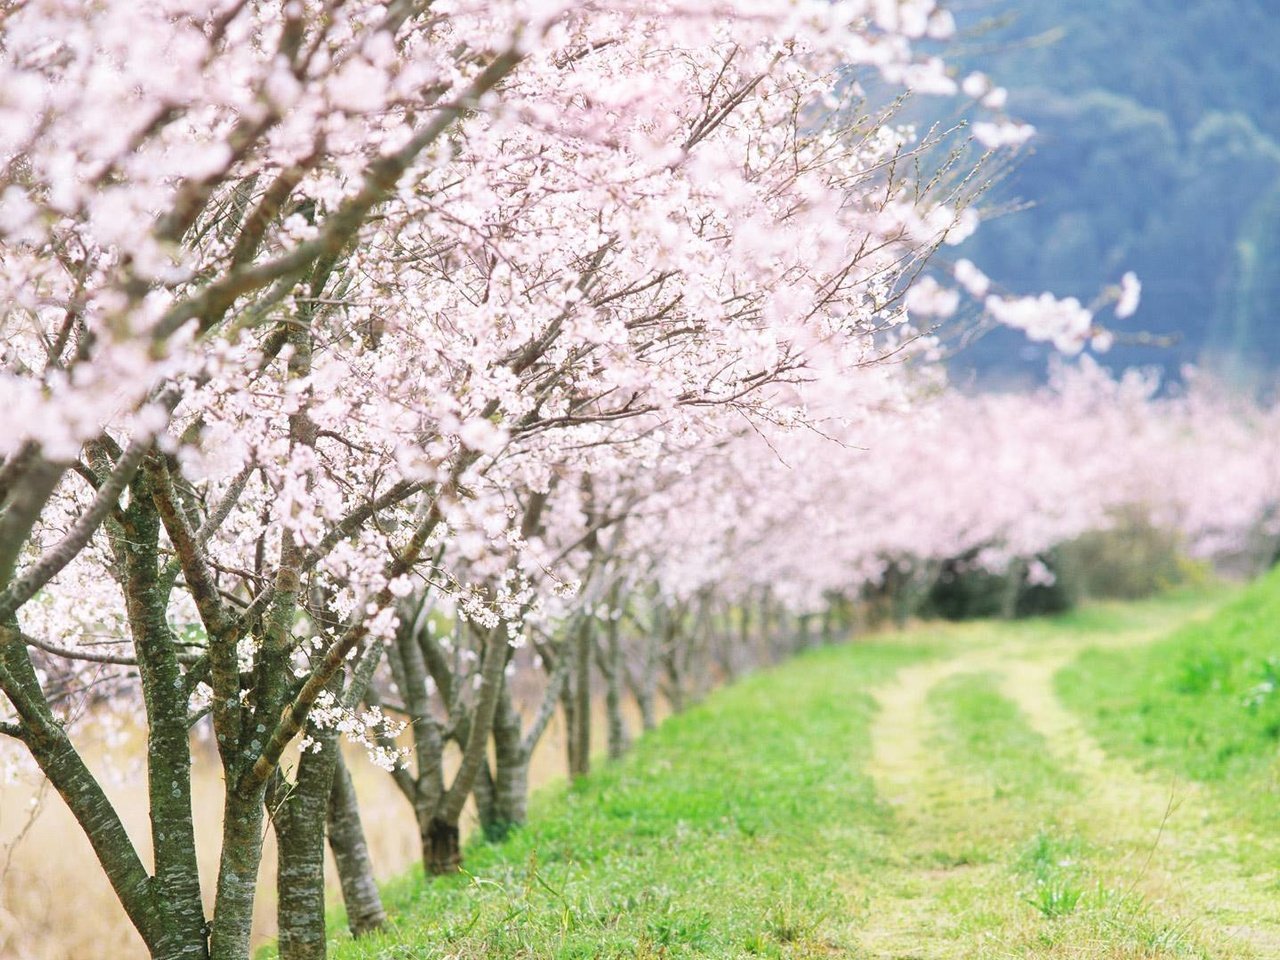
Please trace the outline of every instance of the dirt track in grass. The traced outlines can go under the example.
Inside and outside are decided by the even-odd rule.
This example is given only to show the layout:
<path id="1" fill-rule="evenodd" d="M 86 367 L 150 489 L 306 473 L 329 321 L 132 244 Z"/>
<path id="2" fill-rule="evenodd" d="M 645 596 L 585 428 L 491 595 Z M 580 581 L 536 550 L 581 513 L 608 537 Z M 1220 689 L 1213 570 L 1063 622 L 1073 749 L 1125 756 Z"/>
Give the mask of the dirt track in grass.
<path id="1" fill-rule="evenodd" d="M 1188 782 L 1147 773 L 1105 753 L 1056 696 L 1053 675 L 1084 647 L 1147 643 L 1187 618 L 1184 610 L 1176 620 L 1155 619 L 1109 630 L 1068 630 L 1040 624 L 942 627 L 937 630 L 938 657 L 904 669 L 874 693 L 880 708 L 872 730 L 873 751 L 869 769 L 881 797 L 893 809 L 892 864 L 872 894 L 860 943 L 867 957 L 887 959 L 1066 957 L 1088 960 L 1128 957 L 1280 958 L 1280 912 L 1274 892 L 1275 873 L 1259 873 L 1235 856 L 1235 839 L 1204 790 Z"/>

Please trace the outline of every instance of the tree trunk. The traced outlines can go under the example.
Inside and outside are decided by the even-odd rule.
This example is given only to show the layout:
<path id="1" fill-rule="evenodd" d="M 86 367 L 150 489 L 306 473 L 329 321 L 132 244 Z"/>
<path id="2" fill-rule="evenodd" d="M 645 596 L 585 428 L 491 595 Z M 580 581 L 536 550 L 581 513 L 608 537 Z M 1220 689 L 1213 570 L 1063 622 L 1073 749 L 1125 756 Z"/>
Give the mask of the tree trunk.
<path id="1" fill-rule="evenodd" d="M 277 907 L 279 937 L 280 960 L 322 960 L 326 955 L 325 893 L 324 870 L 325 827 L 338 745 L 336 730 L 319 731 L 310 726 L 307 733 L 321 749 L 304 748 L 299 760 L 297 779 L 276 810 L 273 819 L 278 841 Z"/>
<path id="2" fill-rule="evenodd" d="M 378 929 L 386 922 L 386 914 L 374 876 L 372 862 L 358 807 L 354 786 L 340 751 L 335 759 L 335 768 L 328 806 L 327 819 L 329 845 L 337 868 L 350 931 L 355 938 Z"/>
<path id="3" fill-rule="evenodd" d="M 487 746 L 494 728 L 494 722 L 505 686 L 504 675 L 510 652 L 505 623 L 489 630 L 485 637 L 478 696 L 471 715 L 463 746 L 462 758 L 452 783 L 442 796 L 436 796 L 429 813 L 421 814 L 418 819 L 425 872 L 435 875 L 457 872 L 462 863 L 459 824 L 466 800 L 472 793 L 481 769 L 487 762 Z"/>
<path id="4" fill-rule="evenodd" d="M 224 805 L 224 818 L 221 855 L 210 945 L 211 960 L 250 960 L 250 940 L 258 871 L 261 863 L 264 820 L 264 793 L 260 789 L 242 796 L 233 784 L 228 784 Z"/>
<path id="5" fill-rule="evenodd" d="M 128 916 L 146 944 L 151 955 L 158 960 L 204 960 L 208 955 L 208 944 L 203 923 L 191 923 L 181 899 L 167 906 L 161 902 L 164 890 L 149 877 L 113 805 L 46 704 L 33 664 L 13 620 L 0 625 L 0 687 L 17 710 L 23 729 L 23 740 L 37 764 L 76 818 Z M 235 960 L 247 958 L 248 943 L 246 938 L 243 955 Z"/>
<path id="6" fill-rule="evenodd" d="M 513 831 L 527 824 L 527 813 L 529 773 L 529 756 L 521 751 L 501 762 L 495 782 L 494 818 L 487 833 L 492 840 L 505 840 Z"/>
<path id="7" fill-rule="evenodd" d="M 669 682 L 666 689 L 667 696 L 672 712 L 678 714 L 683 712 L 686 708 L 686 696 L 680 671 L 674 657 L 667 657 L 666 668 Z"/>
<path id="8" fill-rule="evenodd" d="M 531 749 L 523 742 L 521 718 L 511 702 L 509 693 L 504 689 L 494 720 L 493 735 L 495 763 L 487 809 L 481 810 L 481 825 L 486 839 L 492 842 L 499 842 L 507 838 L 513 830 L 523 826 L 527 821 L 528 777 Z"/>
<path id="9" fill-rule="evenodd" d="M 591 709 L 591 654 L 592 640 L 591 619 L 584 616 L 574 637 L 574 723 L 572 734 L 574 748 L 571 752 L 570 777 L 576 779 L 587 775 L 590 771 Z"/>
<path id="10" fill-rule="evenodd" d="M 776 663 L 779 659 L 779 652 L 776 645 L 777 641 L 771 599 L 767 590 L 760 595 L 758 616 L 761 645 L 765 662 Z"/>
<path id="11" fill-rule="evenodd" d="M 457 872 L 461 865 L 460 832 L 458 825 L 438 816 L 432 816 L 420 828 L 422 856 L 425 871 L 429 875 L 443 875 Z"/>
<path id="12" fill-rule="evenodd" d="M 1016 619 L 1019 597 L 1022 590 L 1028 565 L 1022 558 L 1015 558 L 1010 563 L 1005 575 L 1005 582 L 1001 600 L 1001 619 L 1009 620 Z"/>
<path id="13" fill-rule="evenodd" d="M 736 681 L 738 675 L 737 654 L 737 639 L 734 629 L 732 610 L 727 607 L 724 612 L 723 622 L 717 625 L 714 639 L 716 660 L 720 671 L 720 682 L 730 684 Z"/>
<path id="14" fill-rule="evenodd" d="M 656 691 L 658 666 L 657 647 L 658 641 L 655 636 L 645 636 L 644 641 L 644 653 L 640 669 L 640 677 L 633 690 L 641 715 L 642 730 L 646 732 L 653 731 L 657 727 L 656 706 Z"/>
<path id="15" fill-rule="evenodd" d="M 686 707 L 686 698 L 685 681 L 678 645 L 681 640 L 678 627 L 678 614 L 673 611 L 669 611 L 664 619 L 662 649 L 663 647 L 662 663 L 667 679 L 665 693 L 673 713 L 682 713 Z"/>
<path id="16" fill-rule="evenodd" d="M 646 684 L 642 695 L 638 700 L 638 704 L 641 715 L 641 726 L 643 731 L 648 732 L 653 731 L 657 725 L 655 700 L 653 688 Z"/>
<path id="17" fill-rule="evenodd" d="M 890 562 L 884 579 L 889 612 L 895 627 L 899 629 L 904 628 L 911 612 L 911 589 L 912 577 L 909 571 L 904 569 L 896 562 Z"/>
<path id="18" fill-rule="evenodd" d="M 156 957 L 202 956 L 201 952 L 180 950 L 171 931 L 165 931 L 162 911 L 148 892 L 149 878 L 115 810 L 59 724 L 50 716 L 40 716 L 41 723 L 27 722 L 28 732 L 25 740 L 35 760 L 80 824 L 93 847 L 96 856 L 133 924 Z M 197 941 L 204 950 L 204 939 L 202 935 Z"/>
<path id="19" fill-rule="evenodd" d="M 778 654 L 775 658 L 779 661 L 784 661 L 794 655 L 799 648 L 801 636 L 796 619 L 786 607 L 779 605 L 776 614 Z"/>
<path id="20" fill-rule="evenodd" d="M 629 736 L 622 710 L 622 674 L 623 668 L 618 619 L 614 616 L 609 622 L 602 651 L 602 669 L 606 682 L 607 746 L 609 759 L 618 759 L 629 749 Z"/>
<path id="21" fill-rule="evenodd" d="M 574 680 L 571 669 L 570 676 L 563 689 L 560 696 L 562 713 L 564 718 L 564 735 L 566 766 L 566 773 L 570 780 L 574 779 L 579 763 L 576 754 L 578 744 Z M 572 656 L 571 652 L 566 651 L 565 656 Z"/>
<path id="22" fill-rule="evenodd" d="M 494 833 L 496 826 L 499 822 L 496 806 L 495 793 L 495 774 L 486 760 L 481 766 L 472 789 L 472 794 L 476 807 L 478 820 L 486 840 L 491 842 L 502 839 Z"/>
<path id="23" fill-rule="evenodd" d="M 168 586 L 160 574 L 159 558 L 160 514 L 153 497 L 153 470 L 146 470 L 133 480 L 129 507 L 108 528 L 114 556 L 121 574 L 130 634 L 134 642 L 147 717 L 147 778 L 153 852 L 155 901 L 161 917 L 160 942 L 152 945 L 153 954 L 169 956 L 199 956 L 207 950 L 192 808 L 191 759 L 187 713 L 188 695 L 167 618 Z"/>

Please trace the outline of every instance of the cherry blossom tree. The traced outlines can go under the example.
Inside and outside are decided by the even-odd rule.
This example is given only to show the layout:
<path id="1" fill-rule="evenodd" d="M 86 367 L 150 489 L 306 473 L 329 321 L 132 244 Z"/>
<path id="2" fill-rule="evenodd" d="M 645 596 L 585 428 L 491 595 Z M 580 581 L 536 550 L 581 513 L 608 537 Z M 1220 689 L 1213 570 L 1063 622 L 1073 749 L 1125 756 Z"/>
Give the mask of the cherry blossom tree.
<path id="1" fill-rule="evenodd" d="M 401 2 L 107 2 L 90 6 L 35 0 L 2 13 L 0 180 L 5 369 L 0 386 L 11 411 L 0 446 L 0 687 L 8 703 L 0 730 L 21 744 L 74 813 L 152 956 L 244 958 L 266 816 L 281 836 L 281 951 L 290 958 L 324 954 L 321 825 L 335 775 L 338 729 L 380 751 L 389 731 L 386 715 L 360 707 L 387 649 L 401 650 L 403 601 L 426 591 L 473 634 L 480 668 L 456 782 L 426 790 L 441 865 L 457 862 L 457 816 L 481 769 L 513 640 L 558 572 L 531 575 L 534 506 L 562 473 L 574 484 L 736 432 L 731 422 L 785 422 L 813 352 L 851 372 L 875 363 L 913 335 L 896 303 L 931 250 L 972 230 L 964 177 L 913 180 L 910 142 L 862 99 L 858 68 L 921 91 L 952 91 L 942 63 L 913 54 L 913 39 L 946 36 L 951 20 L 929 0 L 880 3 Z M 152 867 L 145 864 L 63 722 L 72 700 L 105 695 L 140 712 L 148 731 Z M 212 917 L 205 916 L 193 838 L 189 730 L 209 718 L 227 786 Z M 302 755 L 290 771 L 280 761 L 301 736 Z M 590 514 L 576 538 L 597 535 Z"/>
<path id="2" fill-rule="evenodd" d="M 956 557 L 971 557 L 975 566 L 999 574 L 1016 564 L 1042 582 L 1053 575 L 1037 561 L 1054 548 L 1092 531 L 1104 530 L 1129 512 L 1146 516 L 1158 528 L 1177 535 L 1190 555 L 1210 560 L 1231 558 L 1253 550 L 1258 538 L 1275 539 L 1279 483 L 1273 451 L 1277 409 L 1190 371 L 1182 385 L 1163 389 L 1154 374 L 1134 370 L 1114 377 L 1089 358 L 1059 367 L 1050 384 L 1036 391 L 970 393 L 946 386 L 934 374 L 889 380 L 879 405 L 866 396 L 856 405 L 840 395 L 844 383 L 827 400 L 827 411 L 877 411 L 856 417 L 821 415 L 817 395 L 809 416 L 823 431 L 804 431 L 790 444 L 775 436 L 743 435 L 731 471 L 759 482 L 735 485 L 734 518 L 719 535 L 708 531 L 704 542 L 729 542 L 737 564 L 715 577 L 721 590 L 748 572 L 776 590 L 784 584 L 792 610 L 820 612 L 832 593 L 854 593 L 910 571 L 925 576 Z"/>
<path id="3" fill-rule="evenodd" d="M 556 708 L 566 712 L 571 776 L 589 769 L 593 683 L 604 678 L 611 754 L 625 748 L 621 700 L 630 688 L 651 724 L 659 696 L 678 709 L 722 675 L 789 653 L 847 598 L 899 568 L 977 551 L 996 566 L 1105 523 L 1110 507 L 1136 501 L 1210 551 L 1274 516 L 1273 464 L 1258 455 L 1275 415 L 1207 389 L 1164 400 L 1138 376 L 1114 382 L 1087 364 L 1038 396 L 968 396 L 945 385 L 928 327 L 972 300 L 989 317 L 1070 352 L 1107 343 L 1093 304 L 1000 294 L 973 263 L 928 272 L 935 251 L 970 234 L 981 184 L 944 130 L 912 136 L 862 82 L 976 100 L 975 141 L 991 149 L 1023 143 L 1030 130 L 1001 116 L 1004 95 L 984 77 L 954 78 L 916 42 L 947 37 L 952 21 L 932 0 L 603 0 L 146 2 L 33 0 L 0 12 L 0 255 L 6 418 L 0 452 L 0 731 L 22 748 L 72 810 L 152 957 L 246 958 L 265 829 L 278 836 L 280 949 L 286 959 L 323 957 L 325 825 L 356 930 L 382 916 L 339 741 L 354 740 L 391 772 L 416 820 L 427 871 L 458 869 L 462 807 L 472 795 L 492 838 L 524 821 L 529 759 Z M 75 707 L 133 713 L 147 732 L 150 865 L 76 746 Z M 226 784 L 220 858 L 208 914 L 194 844 L 191 731 L 211 735 Z M 1187 466 L 1205 442 L 1232 470 L 1207 484 Z M 1109 292 L 1121 316 L 1137 308 L 1135 277 Z M 521 716 L 514 677 L 535 678 L 536 707 Z"/>

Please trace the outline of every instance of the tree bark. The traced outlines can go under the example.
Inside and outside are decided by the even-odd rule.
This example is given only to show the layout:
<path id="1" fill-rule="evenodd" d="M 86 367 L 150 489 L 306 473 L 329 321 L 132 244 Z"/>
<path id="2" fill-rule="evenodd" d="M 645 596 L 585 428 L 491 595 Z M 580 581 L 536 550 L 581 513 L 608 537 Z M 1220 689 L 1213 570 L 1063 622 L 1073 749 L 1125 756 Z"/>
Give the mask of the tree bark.
<path id="1" fill-rule="evenodd" d="M 424 867 L 427 874 L 436 875 L 456 872 L 462 864 L 459 823 L 466 799 L 472 792 L 482 766 L 487 762 L 486 751 L 504 684 L 504 675 L 510 649 L 507 639 L 506 624 L 500 623 L 485 634 L 479 694 L 471 716 L 463 747 L 463 756 L 453 781 L 447 791 L 418 816 Z"/>
<path id="2" fill-rule="evenodd" d="M 817 645 L 813 629 L 813 614 L 806 613 L 796 617 L 797 646 L 801 649 L 810 649 Z"/>
<path id="3" fill-rule="evenodd" d="M 85 833 L 100 864 L 133 925 L 139 932 L 153 956 L 166 958 L 201 957 L 206 946 L 203 935 L 193 943 L 190 950 L 174 949 L 173 938 L 163 929 L 163 919 L 152 894 L 150 879 L 115 809 L 52 714 L 29 703 L 19 701 L 12 693 L 15 681 L 35 683 L 34 671 L 23 670 L 29 677 L 15 676 L 24 665 L 15 662 L 18 655 L 12 648 L 22 642 L 15 640 L 0 643 L 0 675 L 5 691 L 19 711 L 24 734 L 23 739 L 37 764 L 65 802 Z M 30 663 L 23 648 L 20 655 Z"/>
<path id="4" fill-rule="evenodd" d="M 573 638 L 574 674 L 573 697 L 574 701 L 573 722 L 571 734 L 573 747 L 570 753 L 570 778 L 575 779 L 586 776 L 590 771 L 591 713 L 591 657 L 592 637 L 591 618 L 584 615 Z"/>
<path id="5" fill-rule="evenodd" d="M 654 730 L 657 726 L 656 703 L 656 694 L 658 666 L 658 639 L 654 635 L 646 634 L 643 639 L 644 644 L 639 677 L 631 686 L 640 711 L 642 730 L 646 732 Z"/>
<path id="6" fill-rule="evenodd" d="M 507 838 L 513 830 L 524 826 L 527 821 L 528 775 L 531 750 L 523 743 L 521 718 L 514 708 L 505 684 L 494 719 L 493 736 L 495 763 L 490 786 L 490 799 L 487 810 L 481 811 L 481 825 L 486 839 L 492 842 L 499 842 Z"/>
<path id="7" fill-rule="evenodd" d="M 679 612 L 669 609 L 663 618 L 662 625 L 662 664 L 666 677 L 665 694 L 673 712 L 678 714 L 684 711 L 687 705 L 684 670 L 679 648 Z"/>
<path id="8" fill-rule="evenodd" d="M 308 735 L 320 748 L 305 747 L 299 759 L 296 783 L 290 785 L 282 775 L 277 779 L 285 790 L 274 809 L 273 820 L 278 842 L 277 909 L 280 960 L 324 960 L 327 947 L 324 870 L 325 829 L 338 747 L 337 733 L 333 730 L 320 731 L 309 725 Z"/>
<path id="9" fill-rule="evenodd" d="M 560 695 L 562 713 L 564 718 L 564 736 L 566 767 L 566 773 L 569 779 L 573 781 L 578 765 L 576 754 L 578 744 L 576 712 L 576 698 L 574 694 L 574 686 L 572 672 Z M 564 655 L 573 659 L 571 651 L 566 651 Z"/>
<path id="10" fill-rule="evenodd" d="M 425 872 L 429 875 L 444 875 L 457 872 L 461 865 L 460 830 L 457 822 L 452 822 L 440 816 L 431 816 L 424 825 L 420 825 L 422 856 Z"/>
<path id="11" fill-rule="evenodd" d="M 357 803 L 357 799 L 349 771 L 339 750 L 336 760 L 327 813 L 328 839 L 339 877 L 350 931 L 355 938 L 378 929 L 386 922 L 386 914 L 374 876 L 372 862 Z"/>
<path id="12" fill-rule="evenodd" d="M 607 751 L 610 759 L 619 759 L 629 748 L 630 743 L 625 719 L 622 713 L 622 674 L 624 669 L 619 632 L 620 624 L 617 616 L 611 616 L 606 629 L 605 642 L 600 649 L 601 670 L 606 682 L 605 700 L 607 723 Z"/>
<path id="13" fill-rule="evenodd" d="M 1001 598 L 1001 618 L 1007 620 L 1014 620 L 1017 615 L 1019 597 L 1023 589 L 1028 565 L 1026 561 L 1021 558 L 1015 558 L 1010 563 L 1005 575 L 1005 582 Z"/>
<path id="14" fill-rule="evenodd" d="M 210 951 L 211 960 L 248 960 L 258 870 L 261 862 L 265 806 L 264 789 L 241 794 L 233 785 L 228 785 L 224 803 L 224 820 L 222 836 L 222 852 L 217 883 Z"/>
<path id="15" fill-rule="evenodd" d="M 150 469 L 134 478 L 129 506 L 119 521 L 108 526 L 113 552 L 120 569 L 130 633 L 133 638 L 147 716 L 147 777 L 157 908 L 162 916 L 161 942 L 154 952 L 174 956 L 199 956 L 206 953 L 205 915 L 201 896 L 192 807 L 191 759 L 187 713 L 188 693 L 167 619 L 168 586 L 161 577 L 159 562 L 160 515 L 152 496 L 157 471 Z"/>

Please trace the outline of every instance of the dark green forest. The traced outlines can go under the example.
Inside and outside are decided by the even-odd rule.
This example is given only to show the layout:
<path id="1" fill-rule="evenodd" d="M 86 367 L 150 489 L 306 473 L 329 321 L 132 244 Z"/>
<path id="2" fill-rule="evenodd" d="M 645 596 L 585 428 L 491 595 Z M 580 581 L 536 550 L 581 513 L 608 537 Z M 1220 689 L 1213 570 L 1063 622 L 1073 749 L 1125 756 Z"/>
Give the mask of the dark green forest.
<path id="1" fill-rule="evenodd" d="M 1280 363 L 1280 324 L 1274 316 L 1280 295 L 1280 2 L 1263 0 L 978 0 L 955 8 L 962 29 L 951 58 L 982 66 L 1011 91 L 1008 112 L 1035 125 L 1039 133 L 1028 150 L 988 193 L 983 203 L 991 212 L 1029 205 L 990 219 L 963 251 L 1013 291 L 1028 293 L 1046 290 L 1087 300 L 1127 269 L 1136 270 L 1145 285 L 1143 307 L 1118 327 L 1121 341 L 1106 359 L 1109 365 L 1158 364 L 1174 375 L 1184 363 L 1206 364 L 1238 375 L 1264 375 Z M 996 332 L 964 350 L 955 361 L 960 368 L 1006 375 L 1040 372 L 1047 353 Z"/>

